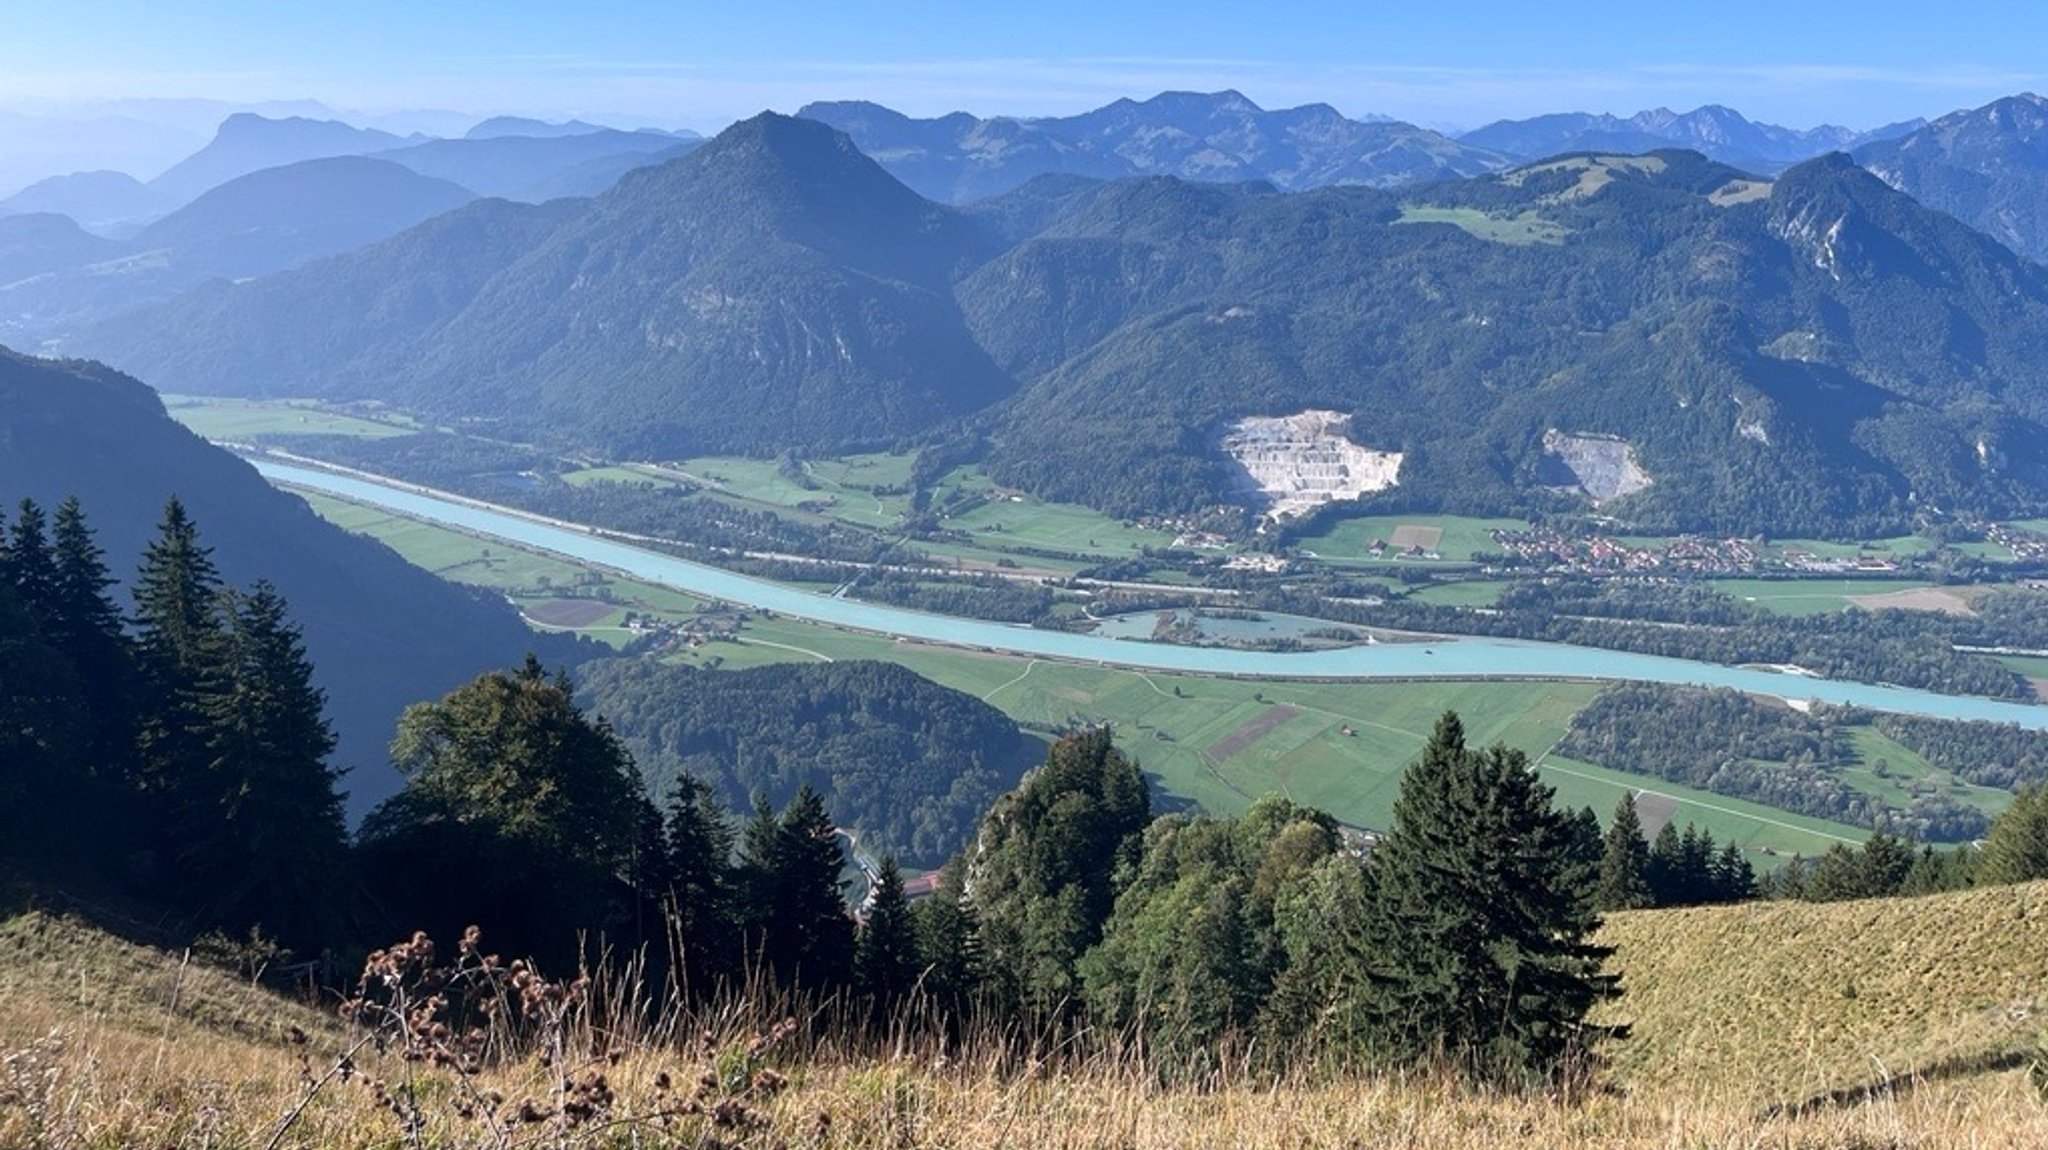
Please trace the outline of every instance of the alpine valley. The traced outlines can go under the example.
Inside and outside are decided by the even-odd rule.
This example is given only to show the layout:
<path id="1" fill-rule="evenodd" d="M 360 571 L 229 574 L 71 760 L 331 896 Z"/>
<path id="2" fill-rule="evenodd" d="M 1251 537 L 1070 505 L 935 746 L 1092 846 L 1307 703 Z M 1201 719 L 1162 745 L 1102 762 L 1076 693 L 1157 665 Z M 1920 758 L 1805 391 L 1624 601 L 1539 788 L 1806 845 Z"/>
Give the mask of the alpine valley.
<path id="1" fill-rule="evenodd" d="M 379 401 L 524 441 L 624 458 L 833 452 L 962 439 L 984 443 L 993 476 L 1026 492 L 1131 517 L 1268 503 L 1221 438 L 1245 420 L 1329 412 L 1340 440 L 1384 463 L 1350 508 L 1512 513 L 1583 508 L 1656 530 L 1864 535 L 1909 527 L 1919 508 L 2004 516 L 2048 506 L 2048 395 L 2036 368 L 2048 350 L 2048 271 L 1834 153 L 1762 177 L 1683 151 L 1569 155 L 1475 176 L 1384 189 L 1346 184 L 1284 194 L 1272 183 L 1044 174 L 1005 194 L 959 207 L 924 199 L 826 123 L 763 113 L 678 158 L 633 171 L 593 200 L 463 206 L 363 249 L 248 282 L 222 283 L 88 327 L 61 343 L 178 392 Z"/>

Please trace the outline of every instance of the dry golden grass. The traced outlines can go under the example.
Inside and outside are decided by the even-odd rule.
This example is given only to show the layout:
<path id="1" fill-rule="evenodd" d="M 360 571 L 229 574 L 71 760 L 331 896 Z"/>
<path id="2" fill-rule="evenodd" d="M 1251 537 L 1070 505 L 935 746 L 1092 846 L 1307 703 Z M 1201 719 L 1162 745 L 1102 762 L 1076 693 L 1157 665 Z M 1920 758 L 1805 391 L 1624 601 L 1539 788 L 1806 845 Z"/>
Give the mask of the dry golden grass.
<path id="1" fill-rule="evenodd" d="M 363 1079 L 419 1080 L 425 1146 L 663 1146 L 911 1148 L 1412 1147 L 1769 1148 L 1787 1150 L 2048 1146 L 2048 1111 L 2014 1058 L 2035 1043 L 2029 1007 L 2048 975 L 2048 884 L 1917 900 L 1818 907 L 1779 905 L 1620 915 L 1608 931 L 1633 994 L 1617 1013 L 1637 1023 L 1597 1095 L 1581 1101 L 1481 1095 L 1442 1081 L 1364 1077 L 1267 1087 L 1239 1082 L 1205 1090 L 1160 1088 L 1127 1066 L 1100 1059 L 1055 1073 L 969 1056 L 945 1060 L 921 1048 L 883 1057 L 784 1048 L 749 1062 L 740 1039 L 620 1043 L 617 1061 L 602 1057 L 604 1024 L 579 1027 L 564 1064 L 572 1074 L 605 1075 L 609 1115 L 570 1129 L 552 1118 L 493 1126 L 457 1113 L 481 1091 L 501 1097 L 493 1112 L 509 1116 L 528 1100 L 544 1115 L 563 1075 L 531 1060 L 485 1072 L 471 1087 L 367 1049 L 357 1055 L 363 1077 L 322 1087 L 277 1145 L 355 1150 L 413 1144 Z M 282 1036 L 294 1024 L 311 1032 L 307 1065 L 318 1077 L 351 1039 L 338 1025 L 234 980 L 40 915 L 0 924 L 0 1146 L 268 1146 L 307 1093 L 297 1052 Z M 729 1123 L 683 1112 L 707 1071 L 723 1083 L 702 1098 L 727 1102 Z M 630 1121 L 667 1111 L 671 1123 Z"/>

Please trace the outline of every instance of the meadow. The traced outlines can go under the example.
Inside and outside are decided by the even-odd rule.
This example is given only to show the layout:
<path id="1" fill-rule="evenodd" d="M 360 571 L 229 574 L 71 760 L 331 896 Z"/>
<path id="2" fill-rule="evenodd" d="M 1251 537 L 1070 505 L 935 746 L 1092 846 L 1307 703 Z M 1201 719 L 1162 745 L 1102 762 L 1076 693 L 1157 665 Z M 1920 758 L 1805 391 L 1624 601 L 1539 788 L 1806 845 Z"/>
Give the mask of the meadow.
<path id="1" fill-rule="evenodd" d="M 935 1150 L 963 1146 L 1138 1150 L 1161 1148 L 1444 1150 L 1745 1148 L 1763 1150 L 2016 1150 L 2048 1144 L 2048 1108 L 2029 1081 L 2048 976 L 2048 883 L 1909 899 L 1819 905 L 1782 903 L 1614 914 L 1600 934 L 1626 992 L 1598 1015 L 1632 1030 L 1608 1048 L 1595 1091 L 1510 1093 L 1465 1087 L 1442 1077 L 1339 1070 L 1261 1077 L 1226 1059 L 1203 1082 L 1164 1086 L 1135 1048 L 1014 1056 L 980 1030 L 947 1050 L 923 1039 L 854 1039 L 827 1003 L 805 1028 L 775 1027 L 787 1005 L 757 999 L 699 1013 L 632 1013 L 642 988 L 628 971 L 601 972 L 593 1007 L 570 1010 L 551 1058 L 497 1059 L 470 1078 L 365 1042 L 328 1010 L 288 999 L 194 958 L 147 948 L 51 913 L 0 910 L 0 1145 L 359 1149 L 395 1147 L 813 1147 L 819 1150 Z M 599 1103 L 574 1120 L 550 1118 L 571 1087 L 600 1073 L 604 1090 L 579 1087 L 574 1096 Z M 418 1100 L 418 1126 L 410 1135 L 393 1101 Z M 485 928 L 485 945 L 517 949 Z"/>
<path id="2" fill-rule="evenodd" d="M 195 433 L 210 440 L 247 441 L 264 435 L 332 435 L 377 438 L 393 437 L 415 433 L 420 429 L 404 416 L 392 415 L 372 419 L 337 411 L 315 401 L 259 400 L 164 396 L 167 412 Z"/>
<path id="3" fill-rule="evenodd" d="M 1488 519 L 1454 516 L 1417 515 L 1369 517 L 1341 520 L 1319 534 L 1298 539 L 1298 548 L 1330 562 L 1433 562 L 1427 559 L 1397 558 L 1389 551 L 1382 560 L 1375 560 L 1369 548 L 1374 540 L 1391 541 L 1396 531 L 1403 526 L 1441 529 L 1442 533 L 1435 552 L 1441 562 L 1469 562 L 1479 553 L 1497 553 L 1501 550 L 1490 534 L 1495 530 L 1527 530 L 1526 521 L 1507 519 Z"/>
<path id="4" fill-rule="evenodd" d="M 1532 211 L 1510 216 L 1494 214 L 1471 208 L 1455 208 L 1405 204 L 1396 222 L 1402 224 L 1450 224 L 1479 239 L 1519 246 L 1534 244 L 1562 244 L 1568 232 L 1564 227 Z"/>
<path id="5" fill-rule="evenodd" d="M 1802 616 L 1838 612 L 1851 606 L 1853 599 L 1931 587 L 1931 583 L 1900 580 L 1851 578 L 1847 579 L 1724 579 L 1711 581 L 1711 586 L 1737 600 L 1754 604 L 1780 614 Z"/>

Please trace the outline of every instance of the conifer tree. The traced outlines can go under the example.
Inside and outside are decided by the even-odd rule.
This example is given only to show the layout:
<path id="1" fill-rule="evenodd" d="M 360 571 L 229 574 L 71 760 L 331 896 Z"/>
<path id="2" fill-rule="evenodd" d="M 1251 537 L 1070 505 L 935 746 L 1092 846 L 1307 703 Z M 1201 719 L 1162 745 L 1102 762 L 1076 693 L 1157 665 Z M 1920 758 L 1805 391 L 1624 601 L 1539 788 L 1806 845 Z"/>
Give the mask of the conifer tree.
<path id="1" fill-rule="evenodd" d="M 1468 749 L 1458 716 L 1448 712 L 1403 780 L 1391 830 L 1371 854 L 1373 923 L 1365 1004 L 1378 1048 L 1403 1064 L 1444 1056 L 1468 1071 L 1489 1079 L 1543 1078 L 1570 1068 L 1574 1056 L 1611 1032 L 1585 1021 L 1593 1005 L 1618 993 L 1618 979 L 1600 970 L 1611 951 L 1589 941 L 1599 922 L 1583 892 L 1571 887 L 1572 818 L 1552 807 L 1553 791 L 1538 780 L 1523 753 L 1499 745 L 1484 751 Z"/>
<path id="2" fill-rule="evenodd" d="M 933 895 L 911 905 L 917 952 L 924 965 L 920 984 L 923 1000 L 936 1004 L 950 1021 L 958 1021 L 983 983 L 983 952 L 978 921 L 973 910 L 962 901 L 957 871 L 942 876 L 938 890 Z"/>
<path id="3" fill-rule="evenodd" d="M 1987 834 L 1982 857 L 1976 868 L 1976 881 L 1987 885 L 2025 882 L 2048 877 L 2048 787 L 2035 783 L 2022 788 L 2009 808 L 1993 822 Z"/>
<path id="4" fill-rule="evenodd" d="M 717 978 L 736 973 L 738 929 L 733 853 L 734 834 L 710 784 L 694 775 L 682 774 L 671 791 L 664 828 L 668 889 L 654 893 L 667 901 L 682 949 L 685 987 L 693 993 L 708 993 Z"/>
<path id="5" fill-rule="evenodd" d="M 156 538 L 147 546 L 133 590 L 136 607 L 136 651 L 144 687 L 144 719 L 137 734 L 142 790 L 160 796 L 174 805 L 182 801 L 180 793 L 208 759 L 208 710 L 231 685 L 219 577 L 208 549 L 199 544 L 198 529 L 175 496 L 167 504 Z"/>
<path id="6" fill-rule="evenodd" d="M 238 927 L 258 923 L 274 936 L 299 943 L 325 941 L 337 923 L 334 907 L 347 855 L 345 820 L 338 773 L 327 761 L 337 741 L 325 717 L 325 693 L 312 682 L 313 668 L 284 599 L 266 582 L 258 582 L 247 595 L 231 595 L 231 688 L 209 704 L 210 759 L 176 849 L 187 881 L 203 893 L 201 905 L 215 923 Z"/>
<path id="7" fill-rule="evenodd" d="M 857 940 L 854 963 L 854 985 L 871 1003 L 877 1020 L 885 1020 L 916 986 L 922 969 L 915 926 L 905 894 L 901 870 L 892 855 L 881 860 L 864 921 Z"/>
<path id="8" fill-rule="evenodd" d="M 1597 908 L 1604 911 L 1634 909 L 1652 906 L 1654 901 L 1650 883 L 1650 848 L 1644 838 L 1633 792 L 1625 792 L 1616 807 L 1603 841 L 1603 851 L 1595 901 Z"/>
<path id="9" fill-rule="evenodd" d="M 1660 907 L 1682 905 L 1684 901 L 1683 871 L 1680 833 L 1674 822 L 1667 821 L 1660 829 L 1651 847 L 1648 876 L 1652 893 L 1653 904 Z"/>
<path id="10" fill-rule="evenodd" d="M 109 592 L 114 583 L 79 500 L 70 497 L 59 506 L 53 529 L 55 643 L 69 655 L 84 694 L 92 731 L 92 768 L 103 780 L 125 779 L 128 775 L 136 731 L 133 660 L 120 613 Z"/>
<path id="11" fill-rule="evenodd" d="M 60 653 L 49 645 L 9 579 L 0 579 L 0 858 L 33 863 L 77 845 L 64 805 L 72 801 L 88 738 L 77 688 Z"/>
<path id="12" fill-rule="evenodd" d="M 844 904 L 844 850 L 820 795 L 805 784 L 778 816 L 761 800 L 745 833 L 742 854 L 742 885 L 747 902 L 749 955 L 760 959 L 783 985 L 827 989 L 843 986 L 851 979 L 853 954 L 853 925 Z"/>
<path id="13" fill-rule="evenodd" d="M 1596 812 L 1589 806 L 1563 811 L 1567 821 L 1567 871 L 1565 881 L 1586 899 L 1590 909 L 1599 910 L 1596 900 L 1604 848 L 1602 829 Z"/>
<path id="14" fill-rule="evenodd" d="M 1746 901 L 1756 897 L 1757 885 L 1754 869 L 1738 845 L 1730 840 L 1715 858 L 1712 871 L 1713 901 L 1726 903 Z"/>
<path id="15" fill-rule="evenodd" d="M 59 615 L 57 566 L 49 541 L 46 516 L 32 499 L 22 499 L 19 504 L 17 517 L 7 542 L 6 556 L 7 568 L 23 607 L 50 633 Z"/>

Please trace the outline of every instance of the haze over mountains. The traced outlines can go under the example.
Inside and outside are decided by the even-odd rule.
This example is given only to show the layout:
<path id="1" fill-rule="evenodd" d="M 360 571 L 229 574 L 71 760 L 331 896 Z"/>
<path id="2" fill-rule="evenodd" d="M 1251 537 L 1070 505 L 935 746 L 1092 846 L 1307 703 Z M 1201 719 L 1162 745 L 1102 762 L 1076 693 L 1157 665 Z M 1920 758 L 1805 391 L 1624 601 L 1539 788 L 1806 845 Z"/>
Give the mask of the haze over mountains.
<path id="1" fill-rule="evenodd" d="M 1732 108 L 1710 104 L 1682 114 L 1661 107 L 1623 118 L 1609 114 L 1563 113 L 1496 123 L 1459 135 L 1460 143 L 1491 150 L 1525 161 L 1574 152 L 1641 153 L 1675 146 L 1697 151 L 1716 161 L 1764 175 L 1832 151 L 1847 150 L 1867 142 L 1894 138 L 1917 130 L 1925 121 L 1906 121 L 1862 132 L 1829 124 L 1802 131 L 1751 121 Z"/>
<path id="2" fill-rule="evenodd" d="M 1078 116 L 1039 119 L 979 118 L 963 113 L 919 121 L 867 102 L 813 103 L 796 113 L 844 130 L 860 148 L 915 190 L 933 200 L 964 202 L 1012 190 L 1038 175 L 1055 172 L 1109 179 L 1142 175 L 1170 175 L 1201 181 L 1267 180 L 1286 191 L 1342 183 L 1384 186 L 1486 172 L 1505 166 L 1506 158 L 1403 122 L 1351 120 L 1323 104 L 1267 112 L 1234 90 L 1211 94 L 1167 92 L 1142 102 L 1126 99 Z"/>
<path id="3" fill-rule="evenodd" d="M 14 269 L 0 278 L 0 340 L 29 346 L 144 303 L 167 298 L 214 279 L 239 280 L 284 270 L 315 258 L 353 250 L 473 200 L 476 195 L 453 183 L 419 175 L 395 163 L 359 156 L 337 156 L 267 168 L 226 181 L 123 241 L 91 236 L 59 214 L 0 217 L 0 270 Z"/>
<path id="4" fill-rule="evenodd" d="M 1321 409 L 1346 414 L 1354 441 L 1402 457 L 1394 498 L 1495 510 L 1549 499 L 1592 501 L 1662 524 L 1691 528 L 1795 530 L 1900 521 L 1917 499 L 1963 508 L 2029 505 L 2047 492 L 2048 396 L 2033 367 L 2048 350 L 2048 273 L 1835 156 L 1795 167 L 1773 184 L 1686 152 L 1555 163 L 1399 192 L 1340 186 L 1283 196 L 1264 184 L 1046 178 L 968 212 L 920 199 L 838 133 L 814 121 L 762 115 L 682 158 L 633 174 L 598 199 L 525 211 L 478 203 L 370 248 L 274 278 L 207 292 L 98 328 L 84 346 L 171 389 L 383 399 L 447 418 L 480 419 L 527 437 L 625 455 L 836 450 L 970 428 L 991 436 L 995 474 L 1036 493 L 1130 514 L 1190 510 L 1231 499 L 1238 479 L 1213 438 L 1232 420 Z M 1612 443 L 1650 478 L 1632 497 L 1577 472 L 1560 442 Z M 363 303 L 410 283 L 401 308 Z"/>
<path id="5" fill-rule="evenodd" d="M 713 141 L 571 121 L 485 120 L 460 139 L 409 141 L 335 122 L 241 116 L 145 192 L 316 150 L 348 154 L 258 167 L 114 241 L 49 211 L 0 218 L 0 340 L 102 354 L 171 390 L 377 398 L 566 446 L 634 456 L 886 447 L 933 435 L 985 435 L 997 476 L 1041 494 L 1131 514 L 1182 512 L 1243 499 L 1244 478 L 1217 443 L 1236 420 L 1334 410 L 1353 443 L 1384 456 L 1396 486 L 1374 497 L 1498 510 L 1574 500 L 1667 526 L 1794 529 L 1901 523 L 1916 503 L 2007 510 L 2042 498 L 2044 403 L 2030 365 L 2048 340 L 2042 270 L 1998 246 L 2040 252 L 2043 101 L 2032 96 L 1872 133 L 1759 125 L 1726 108 L 1501 122 L 1454 139 L 1403 123 L 1351 120 L 1320 104 L 1272 112 L 1225 93 L 1171 93 L 1056 119 L 909 118 L 870 103 L 817 104 L 740 123 Z M 119 197 L 117 182 L 83 175 L 10 201 L 31 208 L 76 193 Z"/>

